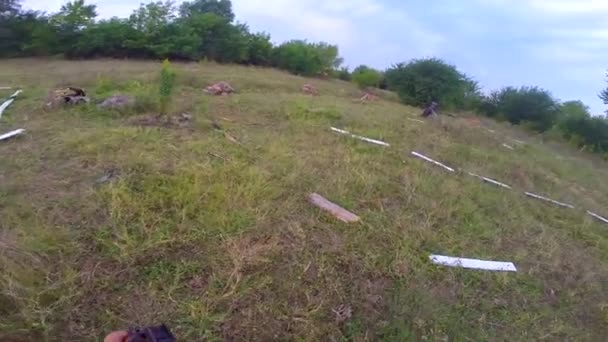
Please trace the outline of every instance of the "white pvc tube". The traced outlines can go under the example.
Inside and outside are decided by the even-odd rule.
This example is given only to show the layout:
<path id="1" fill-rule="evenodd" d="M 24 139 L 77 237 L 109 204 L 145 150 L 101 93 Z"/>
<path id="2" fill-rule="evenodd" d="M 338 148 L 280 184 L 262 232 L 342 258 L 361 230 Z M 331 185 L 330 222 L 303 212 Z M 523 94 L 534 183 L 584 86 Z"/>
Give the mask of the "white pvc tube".
<path id="1" fill-rule="evenodd" d="M 8 139 L 13 137 L 24 133 L 25 131 L 25 129 L 19 129 L 0 135 L 0 141 Z"/>
<path id="2" fill-rule="evenodd" d="M 508 262 L 490 261 L 475 259 L 462 258 L 438 255 L 430 255 L 430 260 L 435 264 L 452 267 L 459 267 L 471 269 L 476 269 L 497 271 L 501 271 L 516 272 L 517 270 L 515 266 L 512 262 Z"/>
<path id="3" fill-rule="evenodd" d="M 432 159 L 417 152 L 413 151 L 410 153 L 415 156 L 425 160 L 441 167 L 451 172 L 455 172 L 455 170 L 439 162 Z"/>
<path id="4" fill-rule="evenodd" d="M 510 186 L 495 180 L 469 172 L 468 173 L 469 175 L 482 179 L 483 181 L 491 183 L 504 188 L 511 189 L 511 187 Z"/>
<path id="5" fill-rule="evenodd" d="M 1 118 L 4 111 L 7 108 L 13 103 L 15 99 L 22 91 L 23 90 L 17 90 L 14 94 L 10 96 L 10 98 L 0 105 L 0 118 Z"/>
<path id="6" fill-rule="evenodd" d="M 527 196 L 542 200 L 555 204 L 559 206 L 566 207 L 574 209 L 575 207 L 572 205 L 561 202 L 542 196 L 532 193 L 528 192 L 524 192 Z"/>
<path id="7" fill-rule="evenodd" d="M 344 130 L 339 129 L 334 127 L 330 127 L 331 130 L 335 132 L 347 135 L 349 135 L 354 138 L 371 143 L 389 147 L 391 145 L 390 144 L 377 140 L 368 138 L 361 136 L 356 135 Z"/>
<path id="8" fill-rule="evenodd" d="M 587 211 L 588 214 L 597 219 L 605 223 L 608 223 L 608 219 L 605 218 L 597 214 L 590 211 Z"/>

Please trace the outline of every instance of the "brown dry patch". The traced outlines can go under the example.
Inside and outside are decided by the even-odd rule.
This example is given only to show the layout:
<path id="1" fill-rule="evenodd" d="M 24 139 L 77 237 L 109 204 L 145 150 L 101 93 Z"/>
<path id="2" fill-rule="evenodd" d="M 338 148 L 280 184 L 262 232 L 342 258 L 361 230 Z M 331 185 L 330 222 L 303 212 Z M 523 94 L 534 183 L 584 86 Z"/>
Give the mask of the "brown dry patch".
<path id="1" fill-rule="evenodd" d="M 331 253 L 338 253 L 344 249 L 345 242 L 343 237 L 337 233 L 333 231 L 329 230 L 323 231 L 316 231 L 312 236 L 312 243 L 323 251 Z"/>
<path id="2" fill-rule="evenodd" d="M 476 128 L 481 126 L 482 124 L 480 120 L 476 118 L 471 117 L 469 118 L 464 118 L 462 119 L 463 121 L 467 126 Z"/>
<path id="3" fill-rule="evenodd" d="M 527 188 L 531 188 L 533 187 L 533 183 L 528 176 L 525 170 L 519 166 L 516 166 L 512 168 L 510 172 L 510 176 L 518 185 L 523 186 Z"/>
<path id="4" fill-rule="evenodd" d="M 148 127 L 157 127 L 179 129 L 189 128 L 192 127 L 192 115 L 186 113 L 182 113 L 182 114 L 170 116 L 148 114 L 135 117 L 129 120 L 129 123 L 132 125 Z"/>
<path id="5" fill-rule="evenodd" d="M 256 268 L 262 265 L 270 262 L 271 255 L 280 251 L 279 243 L 277 238 L 273 236 L 255 237 L 246 235 L 229 239 L 225 245 L 226 251 L 232 263 L 232 269 L 225 290 L 224 298 L 234 294 L 241 280 L 246 274 L 255 272 Z"/>
<path id="6" fill-rule="evenodd" d="M 379 275 L 374 275 L 360 281 L 359 290 L 363 300 L 362 303 L 362 316 L 371 323 L 375 323 L 378 319 L 386 314 L 388 308 L 390 291 L 392 290 L 392 281 L 390 278 Z"/>

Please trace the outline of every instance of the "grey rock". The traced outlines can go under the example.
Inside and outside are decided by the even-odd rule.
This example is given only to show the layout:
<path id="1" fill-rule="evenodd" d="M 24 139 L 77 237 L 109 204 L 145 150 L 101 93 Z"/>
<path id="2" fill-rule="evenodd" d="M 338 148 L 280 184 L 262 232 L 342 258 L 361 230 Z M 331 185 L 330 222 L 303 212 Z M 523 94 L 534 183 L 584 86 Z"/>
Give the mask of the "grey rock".
<path id="1" fill-rule="evenodd" d="M 124 95 L 116 95 L 110 97 L 106 99 L 100 104 L 97 106 L 100 108 L 114 109 L 118 109 L 132 106 L 135 104 L 135 100 L 131 97 Z"/>

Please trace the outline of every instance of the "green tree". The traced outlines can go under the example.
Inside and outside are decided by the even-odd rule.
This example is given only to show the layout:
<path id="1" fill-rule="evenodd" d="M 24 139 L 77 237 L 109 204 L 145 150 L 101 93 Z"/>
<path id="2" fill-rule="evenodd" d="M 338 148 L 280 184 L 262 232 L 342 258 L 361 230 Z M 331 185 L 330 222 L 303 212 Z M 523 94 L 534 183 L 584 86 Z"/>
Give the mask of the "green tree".
<path id="1" fill-rule="evenodd" d="M 175 8 L 173 2 L 169 1 L 164 2 L 160 1 L 141 4 L 129 17 L 128 22 L 138 34 L 133 35 L 132 39 L 125 42 L 125 46 L 131 51 L 135 51 L 142 57 L 146 57 L 163 58 L 167 49 L 162 42 L 163 36 L 168 25 L 174 21 L 175 17 Z"/>
<path id="2" fill-rule="evenodd" d="M 16 16 L 20 11 L 21 9 L 20 0 L 0 0 L 0 18 L 5 19 Z"/>
<path id="3" fill-rule="evenodd" d="M 375 87 L 379 87 L 381 81 L 383 77 L 382 73 L 376 70 L 365 65 L 361 65 L 354 69 L 351 75 L 352 81 L 356 84 L 361 88 Z"/>
<path id="4" fill-rule="evenodd" d="M 70 31 L 79 31 L 92 24 L 97 14 L 96 9 L 96 5 L 87 5 L 84 0 L 74 0 L 63 5 L 58 13 L 51 18 L 51 23 L 58 26 L 63 30 Z"/>
<path id="5" fill-rule="evenodd" d="M 108 20 L 104 20 L 92 25 L 83 31 L 81 37 L 71 51 L 72 56 L 81 58 L 110 57 L 118 58 L 131 57 L 144 57 L 145 53 L 130 48 L 129 43 L 138 40 L 141 33 L 132 27 L 126 19 L 113 18 Z"/>
<path id="6" fill-rule="evenodd" d="M 566 139 L 575 141 L 578 144 L 585 142 L 585 130 L 588 125 L 588 121 L 591 117 L 588 107 L 581 101 L 576 101 L 568 101 L 561 104 L 559 111 L 559 116 L 556 125 Z"/>
<path id="7" fill-rule="evenodd" d="M 263 33 L 251 33 L 247 34 L 248 58 L 247 63 L 255 65 L 269 65 L 271 62 L 273 46 L 270 40 L 270 35 L 266 33 L 262 32 Z"/>
<path id="8" fill-rule="evenodd" d="M 433 101 L 439 102 L 443 107 L 458 107 L 463 101 L 465 90 L 466 77 L 456 69 L 456 67 L 436 58 L 414 60 L 406 64 L 402 63 L 393 66 L 386 71 L 386 76 L 388 88 L 397 92 L 403 102 L 410 105 L 423 106 Z"/>
<path id="9" fill-rule="evenodd" d="M 191 27 L 194 33 L 199 37 L 200 47 L 200 55 L 209 59 L 221 62 L 243 63 L 247 61 L 249 49 L 249 33 L 247 27 L 241 24 L 234 25 L 213 13 L 207 13 L 203 14 L 198 14 L 188 18 L 183 19 L 185 24 Z"/>
<path id="10" fill-rule="evenodd" d="M 84 0 L 74 0 L 63 5 L 58 13 L 51 16 L 50 23 L 53 27 L 53 31 L 55 31 L 57 44 L 60 49 L 68 56 L 74 55 L 74 48 L 78 40 L 82 38 L 82 34 L 84 29 L 92 25 L 97 14 L 96 9 L 96 5 L 87 5 Z M 45 39 L 53 39 L 49 36 L 46 36 Z M 40 32 L 44 34 L 48 32 Z"/>
<path id="11" fill-rule="evenodd" d="M 599 97 L 603 102 L 606 105 L 608 105 L 608 87 L 606 88 L 600 92 Z M 608 113 L 608 110 L 605 112 Z M 608 72 L 607 75 L 608 77 Z"/>
<path id="12" fill-rule="evenodd" d="M 191 2 L 184 2 L 180 7 L 179 12 L 181 17 L 189 17 L 200 14 L 211 13 L 216 15 L 230 22 L 233 21 L 235 16 L 232 9 L 232 4 L 230 0 L 195 0 Z"/>

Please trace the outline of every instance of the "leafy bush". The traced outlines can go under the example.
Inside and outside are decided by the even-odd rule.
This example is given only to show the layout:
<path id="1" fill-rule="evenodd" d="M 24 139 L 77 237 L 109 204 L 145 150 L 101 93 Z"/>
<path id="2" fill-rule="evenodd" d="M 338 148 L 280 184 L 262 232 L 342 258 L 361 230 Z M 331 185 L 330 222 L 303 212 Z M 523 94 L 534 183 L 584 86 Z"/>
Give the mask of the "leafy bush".
<path id="1" fill-rule="evenodd" d="M 308 76 L 312 76 L 330 72 L 342 62 L 338 57 L 338 50 L 337 46 L 326 44 L 328 43 L 311 43 L 301 40 L 293 40 L 282 44 L 275 48 L 273 54 L 273 65 L 279 68 L 284 69 L 296 74 Z"/>
<path id="2" fill-rule="evenodd" d="M 559 118 L 556 127 L 562 134 L 564 138 L 574 143 L 580 147 L 586 146 L 590 147 L 593 151 L 600 152 L 608 152 L 608 120 L 604 117 L 598 116 L 592 117 L 587 106 L 580 101 L 569 101 L 561 104 Z"/>
<path id="3" fill-rule="evenodd" d="M 396 65 L 390 68 L 386 71 L 386 78 L 389 89 L 396 91 L 403 102 L 410 105 L 419 106 L 423 106 L 433 101 L 440 103 L 443 107 L 457 107 L 461 106 L 465 95 L 465 89 L 467 85 L 467 80 L 466 76 L 458 71 L 455 66 L 450 65 L 439 59 L 435 58 L 421 59 L 414 60 L 406 64 L 402 63 Z"/>
<path id="4" fill-rule="evenodd" d="M 500 90 L 492 92 L 488 97 L 484 99 L 481 107 L 485 114 L 491 117 L 498 117 L 506 120 L 514 124 L 527 123 L 532 128 L 538 131 L 542 132 L 547 130 L 555 124 L 559 115 L 559 104 L 548 91 L 535 87 L 522 87 L 518 88 L 510 87 L 506 87 Z"/>
<path id="5" fill-rule="evenodd" d="M 381 81 L 383 77 L 382 73 L 372 68 L 368 67 L 364 65 L 361 65 L 353 70 L 352 77 L 352 81 L 356 84 L 361 88 L 375 87 L 379 87 Z"/>
<path id="6" fill-rule="evenodd" d="M 337 78 L 344 81 L 351 81 L 352 77 L 352 76 L 348 68 L 346 67 L 342 67 L 333 71 L 333 77 Z"/>
<path id="7" fill-rule="evenodd" d="M 167 111 L 172 99 L 172 95 L 175 83 L 175 79 L 176 75 L 172 69 L 169 60 L 165 60 L 162 64 L 160 75 L 159 100 L 159 106 L 160 114 L 166 115 Z"/>

